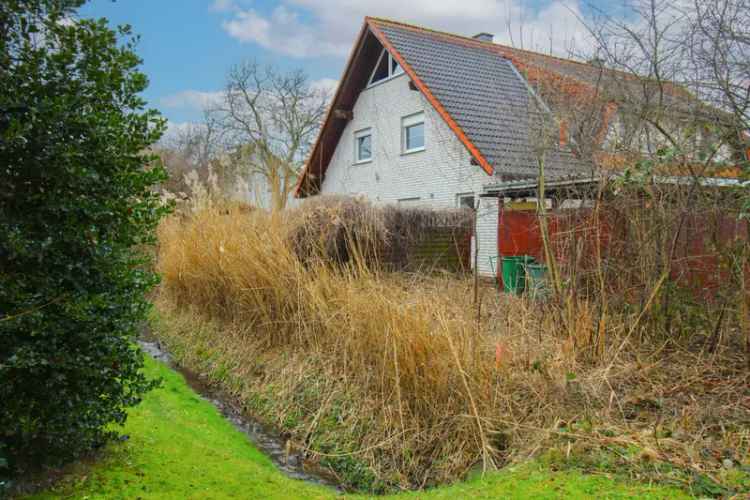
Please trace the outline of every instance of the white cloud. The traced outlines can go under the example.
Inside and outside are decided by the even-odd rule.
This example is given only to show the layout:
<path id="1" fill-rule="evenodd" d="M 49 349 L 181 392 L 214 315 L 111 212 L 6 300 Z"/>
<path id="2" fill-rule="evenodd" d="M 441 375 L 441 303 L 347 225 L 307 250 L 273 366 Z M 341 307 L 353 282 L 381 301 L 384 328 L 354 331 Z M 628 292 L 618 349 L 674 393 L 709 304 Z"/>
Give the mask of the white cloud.
<path id="1" fill-rule="evenodd" d="M 253 42 L 265 48 L 287 55 L 295 57 L 308 57 L 324 55 L 342 56 L 347 53 L 351 39 L 347 44 L 335 39 L 329 40 L 319 32 L 320 27 L 312 24 L 306 24 L 300 20 L 298 12 L 286 6 L 282 5 L 275 8 L 269 17 L 265 17 L 253 9 L 237 11 L 231 19 L 223 22 L 222 26 L 229 35 L 243 42 Z"/>
<path id="2" fill-rule="evenodd" d="M 272 51 L 295 57 L 345 57 L 349 52 L 365 15 L 384 17 L 469 36 L 482 31 L 494 33 L 497 42 L 558 55 L 567 55 L 571 48 L 584 50 L 591 46 L 586 29 L 576 17 L 581 17 L 580 0 L 551 0 L 542 8 L 532 8 L 520 0 L 464 0 L 457 2 L 430 0 L 359 0 L 355 2 L 340 0 L 284 0 L 267 15 L 252 8 L 237 8 L 223 23 L 224 30 L 232 37 L 242 42 L 255 43 Z"/>
<path id="3" fill-rule="evenodd" d="M 218 104 L 221 100 L 224 93 L 220 91 L 212 91 L 208 92 L 193 90 L 186 90 L 160 98 L 160 104 L 166 108 L 196 110 L 204 110 Z"/>
<path id="4" fill-rule="evenodd" d="M 208 91 L 185 90 L 158 99 L 160 104 L 164 108 L 177 109 L 185 111 L 201 111 L 214 109 L 223 102 L 225 91 Z M 326 78 L 309 81 L 310 87 L 313 91 L 320 91 L 332 96 L 335 91 L 338 84 L 338 80 Z M 170 121 L 165 136 L 174 136 L 191 128 L 197 125 L 193 122 L 176 122 Z"/>
<path id="5" fill-rule="evenodd" d="M 325 92 L 331 95 L 334 93 L 338 84 L 338 80 L 329 78 L 323 78 L 311 81 L 310 86 L 313 90 Z"/>

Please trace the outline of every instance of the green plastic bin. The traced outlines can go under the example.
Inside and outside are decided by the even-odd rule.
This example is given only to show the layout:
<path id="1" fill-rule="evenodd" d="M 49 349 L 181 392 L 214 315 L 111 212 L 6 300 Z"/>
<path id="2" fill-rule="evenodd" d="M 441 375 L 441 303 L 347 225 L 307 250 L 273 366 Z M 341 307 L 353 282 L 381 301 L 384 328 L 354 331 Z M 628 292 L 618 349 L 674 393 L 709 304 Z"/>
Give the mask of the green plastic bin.
<path id="1" fill-rule="evenodd" d="M 524 266 L 526 281 L 526 290 L 532 299 L 542 299 L 547 296 L 549 291 L 547 283 L 547 265 L 536 263 L 526 263 Z"/>
<path id="2" fill-rule="evenodd" d="M 502 273 L 503 287 L 505 292 L 519 295 L 524 292 L 525 282 L 525 275 L 524 266 L 533 262 L 533 257 L 525 255 L 520 256 L 502 256 Z"/>

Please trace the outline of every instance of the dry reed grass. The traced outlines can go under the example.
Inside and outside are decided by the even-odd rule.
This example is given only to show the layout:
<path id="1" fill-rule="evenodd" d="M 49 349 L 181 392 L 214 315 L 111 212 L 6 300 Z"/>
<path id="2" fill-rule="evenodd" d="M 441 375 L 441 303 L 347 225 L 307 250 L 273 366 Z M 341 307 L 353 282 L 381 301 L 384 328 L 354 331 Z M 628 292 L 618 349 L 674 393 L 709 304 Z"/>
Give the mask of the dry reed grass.
<path id="1" fill-rule="evenodd" d="M 165 320 L 156 333 L 182 363 L 223 384 L 248 410 L 289 433 L 292 443 L 341 474 L 343 483 L 376 491 L 389 487 L 414 488 L 457 479 L 478 464 L 490 468 L 556 447 L 590 454 L 592 449 L 633 447 L 648 451 L 622 460 L 636 462 L 655 457 L 683 467 L 716 472 L 725 457 L 745 463 L 750 445 L 748 375 L 730 345 L 711 354 L 683 348 L 637 344 L 626 337 L 629 317 L 611 314 L 604 325 L 593 305 L 571 298 L 567 304 L 545 306 L 483 290 L 483 315 L 478 325 L 471 301 L 471 281 L 454 277 L 420 277 L 380 272 L 365 264 L 357 251 L 346 266 L 333 266 L 315 258 L 303 264 L 290 241 L 299 237 L 299 217 L 212 207 L 187 218 L 172 217 L 160 227 L 159 270 L 164 280 L 156 303 Z"/>

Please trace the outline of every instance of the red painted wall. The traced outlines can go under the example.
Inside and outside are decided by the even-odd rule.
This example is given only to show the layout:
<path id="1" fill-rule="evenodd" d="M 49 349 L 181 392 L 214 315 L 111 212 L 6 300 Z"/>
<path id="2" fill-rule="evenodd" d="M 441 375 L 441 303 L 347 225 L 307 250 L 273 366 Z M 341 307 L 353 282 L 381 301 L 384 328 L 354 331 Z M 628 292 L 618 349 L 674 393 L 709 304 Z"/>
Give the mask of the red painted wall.
<path id="1" fill-rule="evenodd" d="M 715 249 L 736 242 L 747 241 L 747 222 L 717 213 L 695 215 L 688 217 L 683 225 L 677 242 L 672 269 L 672 279 L 692 288 L 701 296 L 713 297 L 719 286 L 729 278 L 731 271 L 721 260 Z M 498 280 L 502 285 L 502 256 L 530 255 L 540 262 L 545 262 L 542 238 L 536 211 L 505 210 L 501 208 L 498 229 Z M 597 231 L 591 229 L 591 210 L 582 209 L 548 213 L 548 226 L 555 254 L 564 263 L 571 253 L 562 246 L 562 235 L 575 231 L 584 236 L 584 266 L 595 257 Z M 618 219 L 624 215 L 611 212 L 600 216 L 598 232 L 602 253 L 611 258 L 627 258 L 628 237 Z M 750 285 L 750 270 L 745 269 L 745 278 Z"/>

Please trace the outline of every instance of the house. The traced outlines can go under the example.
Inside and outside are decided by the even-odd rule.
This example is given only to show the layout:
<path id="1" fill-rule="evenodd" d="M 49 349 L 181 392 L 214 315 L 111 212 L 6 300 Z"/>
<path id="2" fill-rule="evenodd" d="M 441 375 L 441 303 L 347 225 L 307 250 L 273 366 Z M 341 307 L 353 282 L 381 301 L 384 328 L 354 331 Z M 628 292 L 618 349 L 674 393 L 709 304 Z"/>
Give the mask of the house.
<path id="1" fill-rule="evenodd" d="M 560 118 L 556 96 L 590 96 L 601 80 L 602 69 L 595 64 L 585 64 L 495 44 L 486 32 L 469 38 L 382 19 L 366 18 L 359 34 L 323 126 L 294 193 L 299 197 L 326 194 L 362 195 L 375 203 L 393 203 L 441 208 L 467 206 L 477 209 L 477 228 L 475 239 L 479 246 L 478 272 L 485 276 L 495 273 L 492 257 L 498 253 L 499 199 L 479 198 L 488 186 L 537 179 L 541 159 L 547 179 L 592 176 L 593 162 L 584 160 L 577 148 L 582 148 L 567 131 L 587 125 L 590 135 L 600 142 L 613 131 L 616 106 L 608 99 L 596 100 L 597 111 L 579 123 L 570 123 L 570 118 Z M 536 90 L 542 80 L 549 83 L 550 97 Z"/>

